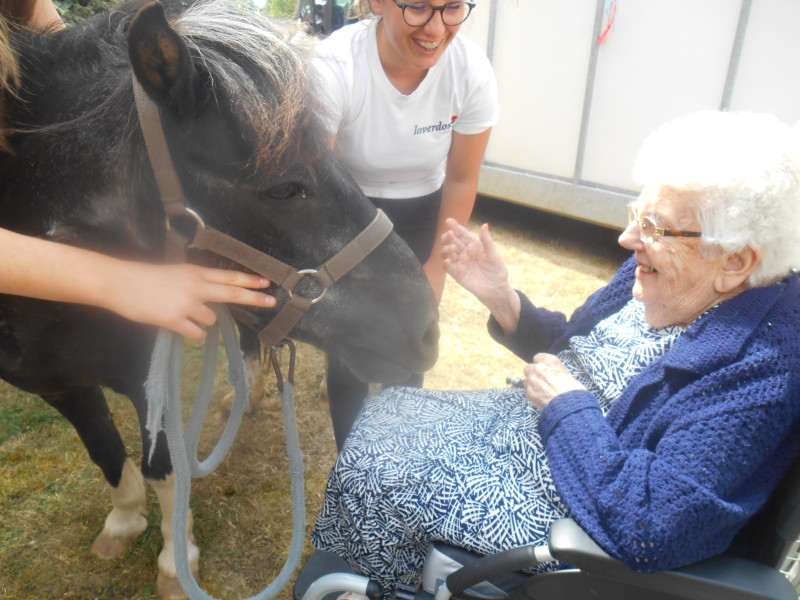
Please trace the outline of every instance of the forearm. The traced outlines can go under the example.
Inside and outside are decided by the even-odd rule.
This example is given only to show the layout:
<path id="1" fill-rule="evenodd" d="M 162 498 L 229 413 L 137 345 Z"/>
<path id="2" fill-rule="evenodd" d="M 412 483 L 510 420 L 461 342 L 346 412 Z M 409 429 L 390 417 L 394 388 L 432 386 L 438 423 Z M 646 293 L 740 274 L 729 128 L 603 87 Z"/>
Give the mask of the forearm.
<path id="1" fill-rule="evenodd" d="M 469 135 L 454 133 L 451 147 L 448 157 L 437 231 L 437 246 L 441 250 L 441 236 L 446 230 L 446 218 L 452 218 L 462 225 L 466 225 L 472 213 L 476 199 L 481 167 L 490 135 L 492 129 L 488 129 L 482 133 Z"/>
<path id="2" fill-rule="evenodd" d="M 425 269 L 438 300 L 441 299 L 445 281 L 445 272 L 442 254 L 444 244 L 442 237 L 448 229 L 447 220 L 453 219 L 462 226 L 466 225 L 472 213 L 476 199 L 481 166 L 491 130 L 488 129 L 481 133 L 475 134 L 464 134 L 454 133 L 448 158 L 434 246 L 430 257 L 426 264 Z"/>
<path id="3" fill-rule="evenodd" d="M 434 244 L 430 255 L 424 266 L 427 275 L 438 301 L 440 301 L 443 292 L 445 280 L 445 272 L 442 254 L 443 243 L 442 238 L 447 229 L 446 220 L 453 217 L 459 224 L 466 225 L 474 207 L 477 190 L 477 182 L 458 182 L 446 181 L 442 191 L 442 197 L 437 224 Z"/>
<path id="4" fill-rule="evenodd" d="M 518 293 L 510 284 L 497 288 L 491 296 L 479 298 L 484 305 L 489 309 L 492 317 L 495 321 L 502 329 L 505 334 L 512 334 L 518 330 L 519 326 L 521 311 L 521 301 Z"/>
<path id="5" fill-rule="evenodd" d="M 81 303 L 105 307 L 106 287 L 123 261 L 97 253 L 0 229 L 0 246 L 3 255 L 0 264 L 0 293 L 12 294 L 47 300 Z"/>
<path id="6" fill-rule="evenodd" d="M 548 434 L 542 433 L 548 460 L 559 495 L 576 521 L 602 548 L 636 571 L 657 571 L 682 566 L 724 550 L 737 527 L 742 525 L 739 506 L 715 496 L 714 489 L 706 487 L 695 478 L 695 474 L 683 468 L 680 455 L 672 456 L 643 447 L 625 448 L 602 414 L 596 401 L 588 397 L 589 393 L 573 392 L 557 398 L 543 411 L 542 416 L 554 409 L 561 414 L 558 426 Z M 540 433 L 546 419 L 540 418 Z"/>
<path id="7" fill-rule="evenodd" d="M 275 298 L 257 290 L 268 287 L 271 283 L 261 276 L 237 271 L 216 269 L 187 264 L 161 265 L 121 260 L 109 256 L 40 239 L 24 236 L 0 229 L 0 248 L 3 254 L 0 264 L 0 292 L 46 300 L 85 304 L 110 310 L 130 320 L 171 329 L 181 335 L 197 340 L 205 338 L 204 327 L 214 323 L 217 317 L 207 303 L 233 303 L 259 307 L 275 307 Z"/>
<path id="8" fill-rule="evenodd" d="M 489 330 L 494 339 L 528 362 L 536 352 L 544 352 L 555 354 L 566 348 L 571 336 L 588 334 L 598 322 L 621 309 L 631 298 L 630 290 L 635 276 L 636 262 L 631 259 L 625 263 L 611 283 L 590 296 L 586 303 L 576 309 L 568 320 L 563 313 L 535 307 L 523 293 L 515 291 L 521 304 L 518 323 L 516 329 L 512 331 L 504 330 L 493 318 L 489 324 Z"/>
<path id="9" fill-rule="evenodd" d="M 654 395 L 651 387 L 643 387 L 632 402 L 624 397 L 617 401 L 634 407 L 647 405 L 650 416 L 639 415 L 633 408 L 624 415 L 625 429 L 619 431 L 620 414 L 604 418 L 597 403 L 588 392 L 569 392 L 558 397 L 540 413 L 539 428 L 559 494 L 572 514 L 596 542 L 636 570 L 650 571 L 672 568 L 711 556 L 725 549 L 739 528 L 760 508 L 795 452 L 798 411 L 789 375 L 779 373 L 779 366 L 763 378 L 742 383 L 737 377 L 745 364 L 733 364 L 680 389 L 666 381 Z M 658 423 L 659 434 L 638 431 L 646 418 Z"/>
<path id="10" fill-rule="evenodd" d="M 39 31 L 57 30 L 64 29 L 65 25 L 62 20 L 55 6 L 51 0 L 35 0 L 32 7 L 29 21 L 25 24 L 32 29 Z"/>
<path id="11" fill-rule="evenodd" d="M 515 329 L 506 329 L 496 318 L 493 312 L 488 324 L 488 331 L 493 339 L 506 347 L 526 362 L 530 362 L 535 354 L 541 352 L 553 352 L 553 341 L 561 337 L 567 326 L 567 320 L 565 315 L 559 312 L 535 307 L 523 293 L 513 290 L 514 298 L 517 304 L 516 325 Z"/>

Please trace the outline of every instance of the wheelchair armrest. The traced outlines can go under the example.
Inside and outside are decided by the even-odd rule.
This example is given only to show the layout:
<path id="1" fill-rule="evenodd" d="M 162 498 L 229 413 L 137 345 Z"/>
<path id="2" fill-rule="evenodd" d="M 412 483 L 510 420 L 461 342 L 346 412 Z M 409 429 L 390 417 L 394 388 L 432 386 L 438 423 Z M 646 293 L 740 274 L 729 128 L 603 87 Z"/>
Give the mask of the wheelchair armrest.
<path id="1" fill-rule="evenodd" d="M 776 599 L 797 600 L 797 592 L 788 580 L 778 571 L 763 564 L 728 555 L 720 555 L 676 570 L 648 574 L 636 572 L 603 551 L 572 519 L 560 519 L 551 526 L 549 545 L 550 551 L 554 558 L 577 568 L 588 575 L 640 590 L 668 591 L 668 598 L 721 597 L 729 600 L 750 599 Z"/>
<path id="2" fill-rule="evenodd" d="M 446 585 L 450 595 L 458 595 L 468 588 L 478 583 L 485 581 L 498 574 L 513 572 L 534 566 L 539 563 L 536 556 L 536 546 L 525 546 L 482 557 L 447 576 Z M 441 597 L 437 593 L 437 598 Z"/>
<path id="3" fill-rule="evenodd" d="M 607 575 L 616 575 L 623 576 L 635 572 L 619 560 L 612 557 L 593 541 L 589 536 L 573 519 L 563 518 L 556 521 L 551 525 L 548 544 L 551 555 L 555 559 L 573 566 L 587 572 L 601 572 Z"/>
<path id="4" fill-rule="evenodd" d="M 624 578 L 629 574 L 639 575 L 620 561 L 607 554 L 571 519 L 561 519 L 554 522 L 551 526 L 548 544 L 549 556 L 542 547 L 524 546 L 483 557 L 450 574 L 446 581 L 449 592 L 453 595 L 458 595 L 468 588 L 497 575 L 531 568 L 542 562 L 547 562 L 554 559 L 573 565 L 587 572 L 599 572 L 614 579 L 618 577 Z"/>

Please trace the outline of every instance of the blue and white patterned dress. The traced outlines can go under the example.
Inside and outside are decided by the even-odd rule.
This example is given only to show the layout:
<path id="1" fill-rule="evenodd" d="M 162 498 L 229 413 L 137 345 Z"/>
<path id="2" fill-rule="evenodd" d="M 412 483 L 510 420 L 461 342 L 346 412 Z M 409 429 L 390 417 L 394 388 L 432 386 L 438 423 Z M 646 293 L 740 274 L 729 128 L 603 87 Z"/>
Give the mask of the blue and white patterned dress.
<path id="1" fill-rule="evenodd" d="M 393 387 L 368 401 L 346 442 L 329 477 L 326 496 L 311 539 L 315 547 L 343 556 L 357 572 L 370 576 L 390 590 L 394 582 L 418 583 L 429 541 L 439 540 L 485 554 L 527 544 L 545 543 L 551 522 L 568 514 L 553 483 L 537 427 L 538 414 L 521 388 L 474 391 L 440 391 Z M 573 375 L 596 396 L 605 414 L 633 377 L 669 350 L 685 329 L 676 327 L 655 330 L 645 323 L 643 304 L 633 299 L 617 313 L 598 323 L 587 336 L 573 336 L 568 347 L 558 355 Z M 557 564 L 540 565 L 539 571 L 553 570 Z"/>

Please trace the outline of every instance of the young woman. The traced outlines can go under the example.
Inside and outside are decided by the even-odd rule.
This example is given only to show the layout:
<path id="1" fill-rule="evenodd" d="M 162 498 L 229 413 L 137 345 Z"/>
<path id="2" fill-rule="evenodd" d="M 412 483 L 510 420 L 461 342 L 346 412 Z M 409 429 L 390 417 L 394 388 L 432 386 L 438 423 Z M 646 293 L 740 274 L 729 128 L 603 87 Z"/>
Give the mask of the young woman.
<path id="1" fill-rule="evenodd" d="M 438 300 L 442 298 L 445 276 L 440 240 L 449 217 L 465 225 L 471 213 L 476 197 L 480 168 L 492 128 L 499 115 L 496 84 L 493 70 L 483 51 L 458 32 L 477 4 L 465 1 L 401 2 L 394 0 L 360 0 L 361 13 L 368 18 L 338 30 L 316 46 L 315 65 L 324 95 L 324 117 L 333 145 L 366 195 L 393 220 L 396 232 L 406 241 L 421 262 Z M 357 380 L 340 365 L 334 355 L 329 357 L 328 388 L 338 446 L 342 442 L 367 392 L 367 384 Z M 385 382 L 381 383 L 421 383 L 421 375 L 415 382 Z"/>

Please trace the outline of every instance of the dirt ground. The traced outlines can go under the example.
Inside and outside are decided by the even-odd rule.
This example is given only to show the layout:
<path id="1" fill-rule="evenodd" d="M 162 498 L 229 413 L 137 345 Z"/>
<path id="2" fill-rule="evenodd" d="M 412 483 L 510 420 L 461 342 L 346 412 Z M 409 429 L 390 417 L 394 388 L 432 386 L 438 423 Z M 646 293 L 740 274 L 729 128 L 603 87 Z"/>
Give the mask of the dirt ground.
<path id="1" fill-rule="evenodd" d="M 156 559 L 161 543 L 154 494 L 149 492 L 150 526 L 122 558 L 107 563 L 96 558 L 88 551 L 94 537 L 100 530 L 110 503 L 98 469 L 92 465 L 72 428 L 40 400 L 0 382 L 0 572 L 0 599 L 78 599 L 155 598 Z M 290 498 L 279 401 L 270 377 L 266 406 L 243 424 L 232 453 L 215 473 L 193 484 L 193 507 L 204 589 L 223 599 L 248 598 L 267 585 L 279 571 L 288 550 L 291 527 Z M 476 207 L 472 227 L 487 221 L 508 264 L 512 282 L 538 305 L 570 314 L 593 291 L 607 282 L 628 254 L 618 247 L 614 231 L 483 198 Z M 486 309 L 452 282 L 448 283 L 440 309 L 442 336 L 439 362 L 426 376 L 426 388 L 473 389 L 504 387 L 506 375 L 521 375 L 523 362 L 490 341 L 485 329 Z M 300 344 L 297 372 L 297 408 L 306 468 L 307 530 L 312 526 L 336 451 L 326 407 L 317 400 L 317 393 L 323 369 L 321 352 Z M 109 402 L 130 454 L 139 461 L 141 454 L 134 413 L 127 400 L 109 393 Z M 202 348 L 189 346 L 185 360 L 186 397 L 193 397 L 191 380 L 202 364 Z M 203 446 L 208 450 L 222 427 L 210 422 Z M 279 595 L 282 600 L 292 597 L 289 590 Z M 218 375 L 224 378 L 225 366 L 219 365 Z M 227 391 L 220 389 L 217 400 Z"/>

